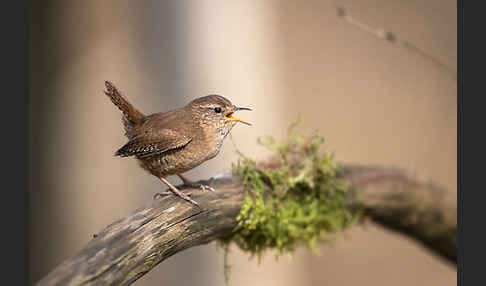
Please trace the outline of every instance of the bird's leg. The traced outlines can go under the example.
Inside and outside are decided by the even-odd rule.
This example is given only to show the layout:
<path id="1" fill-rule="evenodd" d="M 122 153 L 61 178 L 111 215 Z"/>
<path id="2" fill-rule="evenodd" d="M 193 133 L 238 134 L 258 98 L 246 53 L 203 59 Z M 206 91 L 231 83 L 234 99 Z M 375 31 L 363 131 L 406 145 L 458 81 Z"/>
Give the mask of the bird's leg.
<path id="1" fill-rule="evenodd" d="M 197 206 L 199 206 L 199 205 L 196 201 L 192 200 L 189 196 L 185 194 L 180 191 L 174 186 L 170 183 L 164 178 L 160 177 L 159 179 L 163 182 L 168 186 L 170 191 L 175 195 Z M 164 195 L 167 193 L 163 192 L 165 193 L 158 193 L 154 195 L 154 199 L 157 199 L 155 198 L 160 195 Z"/>
<path id="2" fill-rule="evenodd" d="M 202 190 L 209 190 L 213 192 L 215 192 L 214 188 L 210 187 L 210 186 L 194 182 L 188 179 L 181 174 L 177 174 L 178 177 L 182 180 L 184 185 L 190 187 L 196 188 L 200 188 Z"/>

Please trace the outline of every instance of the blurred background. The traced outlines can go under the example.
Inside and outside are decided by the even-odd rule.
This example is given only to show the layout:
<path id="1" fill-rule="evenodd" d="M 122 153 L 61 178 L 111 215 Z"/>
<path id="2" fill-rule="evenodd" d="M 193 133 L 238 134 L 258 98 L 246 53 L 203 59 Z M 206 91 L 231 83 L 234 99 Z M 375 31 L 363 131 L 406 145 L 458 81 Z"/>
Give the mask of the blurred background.
<path id="1" fill-rule="evenodd" d="M 254 124 L 251 128 L 241 124 L 232 130 L 233 141 L 242 152 L 255 158 L 265 157 L 266 151 L 256 144 L 257 138 L 269 134 L 282 138 L 290 122 L 302 115 L 302 134 L 317 128 L 326 139 L 326 147 L 336 152 L 336 160 L 353 163 L 391 165 L 402 167 L 415 176 L 432 181 L 449 190 L 451 199 L 456 198 L 456 69 L 457 35 L 456 0 L 349 0 L 265 1 L 253 0 L 135 1 L 93 0 L 75 1 L 31 1 L 30 89 L 31 141 L 29 251 L 29 279 L 33 284 L 60 263 L 80 250 L 96 232 L 150 200 L 154 193 L 165 187 L 154 177 L 141 170 L 134 159 L 113 157 L 114 152 L 127 141 L 122 130 L 120 113 L 103 93 L 105 79 L 112 81 L 133 104 L 146 114 L 163 111 L 182 106 L 194 98 L 213 93 L 224 95 L 238 105 L 252 107 L 255 111 L 242 114 L 242 118 Z M 322 245 L 319 257 L 302 247 L 293 258 L 281 257 L 277 262 L 269 252 L 261 263 L 235 248 L 230 248 L 231 285 L 456 285 L 456 268 L 408 238 L 370 223 L 349 230 L 335 245 Z M 160 285 L 224 285 L 223 268 L 223 251 L 211 243 L 181 252 L 165 261 L 134 284 L 139 286 Z M 237 156 L 231 140 L 227 139 L 219 156 L 187 174 L 191 179 L 199 180 L 230 169 Z M 408 46 L 381 39 L 356 21 L 377 29 L 390 30 L 399 40 L 409 42 Z M 342 7 L 353 20 L 338 16 L 337 6 Z M 179 184 L 178 178 L 169 178 L 173 182 Z"/>

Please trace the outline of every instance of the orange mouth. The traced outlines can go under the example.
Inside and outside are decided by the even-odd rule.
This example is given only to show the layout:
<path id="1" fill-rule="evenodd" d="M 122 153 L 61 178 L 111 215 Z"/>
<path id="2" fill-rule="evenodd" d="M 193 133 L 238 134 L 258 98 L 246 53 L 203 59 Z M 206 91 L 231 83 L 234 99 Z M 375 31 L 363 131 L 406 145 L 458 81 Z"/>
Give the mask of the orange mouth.
<path id="1" fill-rule="evenodd" d="M 234 112 L 234 111 L 230 112 L 229 112 L 225 114 L 224 113 L 224 117 L 231 122 L 240 122 L 247 125 L 251 126 L 251 124 L 242 120 L 232 116 Z"/>

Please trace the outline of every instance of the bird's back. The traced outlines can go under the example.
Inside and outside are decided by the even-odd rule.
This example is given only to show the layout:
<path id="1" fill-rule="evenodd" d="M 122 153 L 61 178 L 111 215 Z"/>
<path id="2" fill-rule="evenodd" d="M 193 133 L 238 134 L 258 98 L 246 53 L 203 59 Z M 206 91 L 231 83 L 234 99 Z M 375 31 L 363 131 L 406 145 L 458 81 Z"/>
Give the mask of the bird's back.
<path id="1" fill-rule="evenodd" d="M 183 127 L 184 126 L 191 123 L 190 115 L 182 108 L 180 108 L 164 112 L 155 113 L 147 116 L 146 117 L 144 122 L 135 126 L 127 135 L 127 137 L 132 138 L 146 134 L 152 133 L 157 130 L 168 129 L 176 131 L 176 130 L 184 135 L 186 133 Z"/>
<path id="2" fill-rule="evenodd" d="M 133 141 L 139 140 L 143 141 L 140 147 L 136 146 L 136 148 L 149 148 L 154 143 L 164 147 L 158 149 L 164 152 L 154 152 L 147 155 L 141 154 L 136 156 L 141 166 L 146 170 L 159 177 L 163 177 L 186 172 L 196 167 L 205 161 L 215 156 L 219 150 L 213 150 L 214 144 L 209 144 L 207 135 L 201 127 L 195 123 L 189 111 L 183 108 L 179 108 L 166 112 L 152 114 L 147 117 L 144 123 L 133 128 L 128 136 Z"/>

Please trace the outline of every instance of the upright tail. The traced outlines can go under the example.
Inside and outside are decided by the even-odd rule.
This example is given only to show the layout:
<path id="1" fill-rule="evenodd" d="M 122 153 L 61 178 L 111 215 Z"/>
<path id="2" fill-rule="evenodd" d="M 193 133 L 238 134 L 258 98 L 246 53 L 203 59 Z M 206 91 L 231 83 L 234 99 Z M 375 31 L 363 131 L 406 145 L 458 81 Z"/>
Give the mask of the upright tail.
<path id="1" fill-rule="evenodd" d="M 118 108 L 122 111 L 123 115 L 122 120 L 127 137 L 132 128 L 137 125 L 143 123 L 145 119 L 145 115 L 139 111 L 123 97 L 113 84 L 109 81 L 105 81 L 105 85 L 107 90 L 104 92 Z"/>

